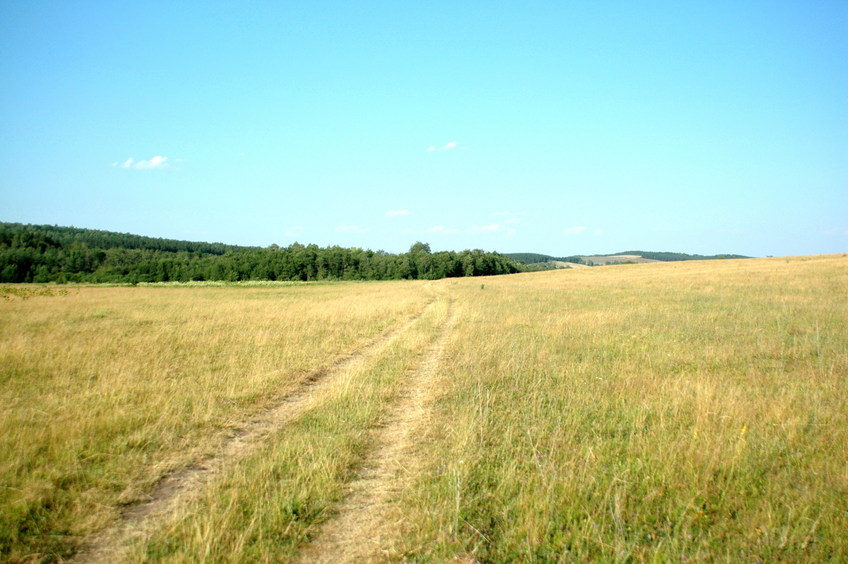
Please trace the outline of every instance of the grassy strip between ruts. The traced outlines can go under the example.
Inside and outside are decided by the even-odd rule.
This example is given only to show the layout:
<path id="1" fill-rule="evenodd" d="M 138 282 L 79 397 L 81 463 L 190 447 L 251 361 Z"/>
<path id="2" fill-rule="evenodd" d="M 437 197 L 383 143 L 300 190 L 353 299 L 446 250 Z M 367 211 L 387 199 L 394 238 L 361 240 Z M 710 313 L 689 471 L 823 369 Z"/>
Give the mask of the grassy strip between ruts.
<path id="1" fill-rule="evenodd" d="M 301 417 L 272 436 L 261 451 L 242 461 L 210 486 L 200 500 L 180 511 L 147 542 L 134 547 L 130 560 L 175 561 L 277 562 L 293 557 L 318 524 L 329 518 L 370 443 L 370 432 L 381 420 L 403 386 L 404 378 L 423 361 L 422 355 L 438 335 L 447 315 L 448 301 L 442 296 L 412 327 L 397 337 L 382 354 L 340 376 L 334 385 L 312 400 L 314 404 Z"/>

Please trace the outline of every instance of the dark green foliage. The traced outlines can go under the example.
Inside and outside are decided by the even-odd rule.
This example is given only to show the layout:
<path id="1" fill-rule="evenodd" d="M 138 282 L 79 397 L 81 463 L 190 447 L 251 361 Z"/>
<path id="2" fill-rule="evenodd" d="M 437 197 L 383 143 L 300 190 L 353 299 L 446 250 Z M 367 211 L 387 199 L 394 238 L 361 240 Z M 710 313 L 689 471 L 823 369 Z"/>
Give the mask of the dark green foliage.
<path id="1" fill-rule="evenodd" d="M 533 253 L 509 253 L 504 255 L 514 260 L 528 264 L 546 263 L 555 261 L 568 262 L 580 264 L 584 263 L 583 260 L 580 256 L 555 257 L 548 255 Z"/>
<path id="2" fill-rule="evenodd" d="M 259 247 L 244 247 L 214 243 L 191 242 L 147 237 L 129 234 L 97 230 L 45 225 L 25 225 L 13 223 L 0 223 L 0 245 L 10 245 L 14 240 L 19 243 L 13 246 L 28 247 L 35 247 L 43 250 L 45 246 L 59 247 L 80 246 L 103 249 L 117 248 L 151 250 L 171 252 L 197 252 L 208 254 L 222 255 L 229 251 L 248 249 L 255 249 Z"/>
<path id="3" fill-rule="evenodd" d="M 556 258 L 548 255 L 533 253 L 511 253 L 506 255 L 507 256 L 513 259 L 527 264 L 547 262 L 557 260 Z"/>
<path id="4" fill-rule="evenodd" d="M 408 253 L 397 254 L 353 248 L 306 246 L 296 243 L 286 247 L 272 245 L 268 248 L 248 247 L 158 239 L 125 234 L 74 228 L 0 223 L 0 282 L 23 283 L 37 282 L 135 283 L 139 282 L 281 280 L 286 281 L 343 280 L 435 279 L 449 277 L 506 274 L 522 271 L 521 265 L 504 255 L 476 250 L 433 253 L 427 243 L 415 243 Z"/>

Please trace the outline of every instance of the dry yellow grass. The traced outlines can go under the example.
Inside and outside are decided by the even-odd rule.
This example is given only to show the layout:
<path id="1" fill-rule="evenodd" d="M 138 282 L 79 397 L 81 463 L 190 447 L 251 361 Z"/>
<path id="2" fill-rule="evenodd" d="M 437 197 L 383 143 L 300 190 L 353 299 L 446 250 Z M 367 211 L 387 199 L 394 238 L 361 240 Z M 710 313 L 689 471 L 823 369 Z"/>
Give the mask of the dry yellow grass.
<path id="1" fill-rule="evenodd" d="M 268 440 L 266 446 L 248 458 L 238 461 L 229 471 L 210 484 L 205 495 L 192 504 L 181 508 L 164 521 L 149 539 L 144 539 L 134 547 L 129 560 L 182 562 L 200 559 L 221 562 L 281 562 L 293 557 L 319 531 L 319 525 L 332 517 L 350 482 L 357 475 L 364 456 L 375 443 L 373 431 L 384 424 L 391 405 L 395 402 L 410 376 L 422 362 L 422 356 L 436 339 L 447 316 L 448 301 L 443 297 L 436 300 L 411 327 L 396 336 L 377 354 L 367 356 L 349 369 L 334 375 L 309 393 L 304 410 L 298 412 L 291 422 Z M 321 548 L 305 560 L 322 559 Z"/>
<path id="2" fill-rule="evenodd" d="M 823 561 L 848 559 L 844 532 L 848 529 L 848 330 L 848 258 L 836 257 L 639 265 L 532 274 L 485 280 L 485 287 L 464 280 L 454 283 L 459 320 L 444 369 L 435 425 L 418 455 L 429 464 L 397 506 L 395 518 L 406 524 L 393 557 L 441 560 L 458 557 L 488 561 L 666 561 L 686 559 L 734 561 Z"/>
<path id="3" fill-rule="evenodd" d="M 334 511 L 374 443 L 374 434 L 438 338 L 440 366 L 427 373 L 426 426 L 403 450 L 410 459 L 383 504 L 395 534 L 384 539 L 380 557 L 386 560 L 461 561 L 839 561 L 848 559 L 844 534 L 848 524 L 848 257 L 826 257 L 645 264 L 422 283 L 310 285 L 270 288 L 100 288 L 38 289 L 0 302 L 3 419 L 2 504 L 4 558 L 72 554 L 81 535 L 114 522 L 122 504 L 143 498 L 161 475 L 194 459 L 217 437 L 298 387 L 301 380 L 325 367 L 330 377 L 307 393 L 309 401 L 250 455 L 235 461 L 209 483 L 204 494 L 179 509 L 126 552 L 131 561 L 278 561 L 297 557 L 322 523 L 332 528 Z M 331 362 L 394 327 L 391 339 L 342 372 Z M 445 330 L 449 301 L 455 323 Z"/>
<path id="4" fill-rule="evenodd" d="M 0 544 L 4 558 L 54 558 L 73 553 L 81 537 L 115 519 L 121 506 L 143 498 L 163 475 L 198 458 L 217 433 L 239 425 L 248 416 L 294 389 L 303 378 L 362 346 L 368 340 L 422 310 L 429 297 L 419 284 L 380 284 L 310 285 L 249 288 L 115 288 L 81 287 L 58 291 L 14 289 L 0 305 L 0 402 L 4 406 L 0 420 L 0 504 Z"/>

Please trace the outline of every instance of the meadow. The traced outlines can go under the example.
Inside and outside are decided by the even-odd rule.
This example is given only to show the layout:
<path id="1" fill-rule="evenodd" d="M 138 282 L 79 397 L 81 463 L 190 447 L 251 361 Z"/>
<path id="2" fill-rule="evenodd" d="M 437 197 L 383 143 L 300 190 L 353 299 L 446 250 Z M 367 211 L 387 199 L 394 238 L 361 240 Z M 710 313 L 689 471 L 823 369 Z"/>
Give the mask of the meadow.
<path id="1" fill-rule="evenodd" d="M 436 281 L 263 285 L 111 287 L 85 286 L 4 286 L 0 293 L 0 537 L 0 559 L 16 562 L 76 559 L 80 561 L 343 561 L 354 552 L 322 543 L 346 512 L 363 515 L 358 560 L 491 562 L 848 561 L 848 256 L 834 256 L 639 264 Z M 353 487 L 373 467 L 384 467 L 378 513 L 345 504 Z M 379 454 L 401 426 L 410 437 L 390 462 Z M 204 465 L 216 468 L 189 487 L 178 478 Z M 239 439 L 252 445 L 235 454 Z M 162 510 L 140 510 L 160 501 Z M 397 419 L 398 405 L 410 415 Z"/>

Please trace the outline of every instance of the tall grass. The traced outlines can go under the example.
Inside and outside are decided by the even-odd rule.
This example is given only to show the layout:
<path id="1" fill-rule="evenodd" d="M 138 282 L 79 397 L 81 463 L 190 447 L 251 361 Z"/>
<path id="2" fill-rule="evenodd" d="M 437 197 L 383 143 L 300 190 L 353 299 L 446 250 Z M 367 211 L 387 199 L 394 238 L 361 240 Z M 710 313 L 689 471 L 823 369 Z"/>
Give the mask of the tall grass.
<path id="1" fill-rule="evenodd" d="M 192 461 L 208 448 L 212 439 L 295 388 L 303 378 L 420 311 L 429 299 L 420 284 L 387 283 L 253 288 L 94 288 L 9 287 L 0 306 L 0 473 L 0 560 L 57 559 L 74 553 L 82 537 L 114 520 L 123 505 L 142 499 L 163 475 Z"/>
<path id="2" fill-rule="evenodd" d="M 689 559 L 735 561 L 819 561 L 848 559 L 848 382 L 848 260 L 844 257 L 628 266 L 526 275 L 486 280 L 485 287 L 458 282 L 452 287 L 462 312 L 442 379 L 434 427 L 418 455 L 429 463 L 398 504 L 395 517 L 406 524 L 393 549 L 396 557 L 441 560 L 456 556 L 484 561 L 677 561 Z"/>
<path id="3" fill-rule="evenodd" d="M 300 546 L 311 538 L 319 524 L 332 517 L 335 504 L 341 500 L 345 492 L 345 484 L 353 478 L 363 457 L 373 440 L 371 432 L 381 421 L 403 385 L 405 377 L 421 363 L 421 355 L 437 336 L 447 314 L 448 301 L 441 297 L 409 331 L 398 337 L 383 354 L 374 357 L 344 374 L 336 383 L 311 400 L 311 406 L 296 420 L 271 437 L 260 451 L 240 462 L 228 473 L 210 485 L 205 496 L 192 505 L 183 508 L 148 540 L 136 544 L 129 560 L 179 562 L 199 560 L 222 562 L 277 562 L 289 560 L 298 554 Z"/>
<path id="4" fill-rule="evenodd" d="M 386 560 L 507 562 L 606 561 L 848 561 L 848 354 L 848 259 L 844 256 L 614 266 L 435 283 L 439 300 L 389 347 L 317 394 L 309 410 L 209 484 L 206 493 L 129 551 L 129 560 L 282 561 L 294 557 L 322 521 L 329 519 L 372 441 L 371 435 L 444 322 L 450 300 L 456 320 L 432 383 L 427 429 L 420 436 L 386 520 L 398 526 L 385 551 Z M 114 521 L 122 505 L 143 498 L 161 476 L 194 460 L 219 436 L 290 391 L 309 374 L 420 313 L 432 298 L 421 282 L 254 287 L 82 288 L 20 287 L 0 293 L 0 453 L 0 559 L 57 559 L 73 553 L 81 536 Z"/>

